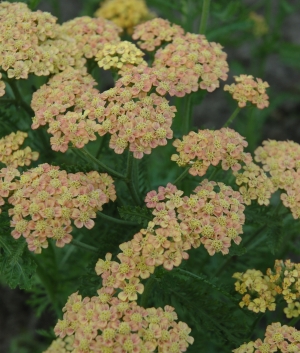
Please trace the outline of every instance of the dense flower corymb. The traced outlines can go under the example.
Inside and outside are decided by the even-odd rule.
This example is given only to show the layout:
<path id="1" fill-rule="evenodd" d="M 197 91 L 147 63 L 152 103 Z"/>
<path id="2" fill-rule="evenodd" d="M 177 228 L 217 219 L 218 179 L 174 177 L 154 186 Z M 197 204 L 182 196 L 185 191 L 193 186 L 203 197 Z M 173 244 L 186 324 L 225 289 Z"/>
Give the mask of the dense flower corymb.
<path id="1" fill-rule="evenodd" d="M 116 196 L 112 178 L 106 174 L 100 174 L 96 172 L 69 174 L 65 171 L 47 164 L 43 164 L 35 168 L 31 169 L 23 173 L 15 183 L 12 193 L 3 196 L 9 197 L 8 201 L 13 207 L 8 212 L 12 218 L 11 225 L 14 228 L 11 234 L 16 239 L 22 236 L 26 238 L 29 250 L 39 253 L 48 246 L 47 238 L 54 238 L 58 247 L 62 247 L 66 244 L 71 242 L 72 221 L 77 228 L 85 227 L 89 229 L 93 228 L 94 224 L 93 218 L 96 218 L 96 212 L 102 210 L 102 205 L 106 203 L 110 200 L 114 201 Z"/>

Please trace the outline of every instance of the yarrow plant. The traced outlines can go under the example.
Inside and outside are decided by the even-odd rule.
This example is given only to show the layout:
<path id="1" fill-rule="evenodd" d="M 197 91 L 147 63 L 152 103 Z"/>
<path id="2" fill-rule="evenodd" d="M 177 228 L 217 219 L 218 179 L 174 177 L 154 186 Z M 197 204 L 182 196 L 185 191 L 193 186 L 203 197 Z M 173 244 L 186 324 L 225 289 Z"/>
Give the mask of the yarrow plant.
<path id="1" fill-rule="evenodd" d="M 210 8 L 208 0 L 169 2 L 134 0 L 108 0 L 100 3 L 98 10 L 86 1 L 84 15 L 64 22 L 47 12 L 35 11 L 23 3 L 0 2 L 1 35 L 0 86 L 0 189 L 0 272 L 3 283 L 31 291 L 31 305 L 40 313 L 49 313 L 49 326 L 43 331 L 44 341 L 38 352 L 51 353 L 139 353 L 224 352 L 247 353 L 300 352 L 300 335 L 295 326 L 300 315 L 300 265 L 283 258 L 297 255 L 300 207 L 299 189 L 300 149 L 298 142 L 267 140 L 256 144 L 242 133 L 245 120 L 251 121 L 253 110 L 266 117 L 272 106 L 267 82 L 248 73 L 233 75 L 235 84 L 223 84 L 231 74 L 225 48 L 217 40 L 218 30 L 205 35 Z M 193 127 L 193 108 L 222 85 L 234 109 L 224 125 L 217 128 Z M 162 13 L 168 9 L 170 14 L 161 18 L 152 12 L 156 3 L 160 3 Z M 220 14 L 212 3 L 212 21 L 226 17 L 227 10 Z M 265 338 L 249 341 L 259 330 L 267 325 Z M 244 18 L 259 21 L 248 9 Z M 171 9 L 175 10 L 177 22 L 171 21 Z M 275 261 L 274 270 L 262 271 Z M 188 20 L 200 12 L 202 19 Z M 239 114 L 241 118 L 238 125 L 232 124 Z M 276 311 L 276 323 L 269 311 Z"/>

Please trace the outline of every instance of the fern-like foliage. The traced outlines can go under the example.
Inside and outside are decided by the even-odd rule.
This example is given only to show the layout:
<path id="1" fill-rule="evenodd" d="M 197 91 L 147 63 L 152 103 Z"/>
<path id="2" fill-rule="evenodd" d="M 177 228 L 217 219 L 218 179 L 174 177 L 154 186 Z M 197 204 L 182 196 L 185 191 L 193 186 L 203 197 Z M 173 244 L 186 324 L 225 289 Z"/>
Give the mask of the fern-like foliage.
<path id="1" fill-rule="evenodd" d="M 126 220 L 129 221 L 135 222 L 142 225 L 143 227 L 147 227 L 148 222 L 152 220 L 152 215 L 148 208 L 147 207 L 131 206 L 123 206 L 118 208 L 119 213 L 121 218 Z"/>
<path id="2" fill-rule="evenodd" d="M 188 352 L 198 352 L 203 348 L 202 343 L 206 349 L 209 341 L 215 348 L 219 347 L 223 353 L 229 352 L 243 343 L 245 339 L 250 333 L 255 316 L 246 312 L 239 308 L 234 297 L 217 284 L 212 282 L 204 276 L 197 276 L 184 271 L 176 269 L 170 272 L 162 270 L 157 274 L 159 278 L 155 290 L 154 299 L 156 304 L 164 305 L 168 304 L 174 306 L 179 317 L 179 319 L 187 323 L 192 329 L 192 335 L 195 339 L 195 344 L 188 348 Z"/>
<path id="3" fill-rule="evenodd" d="M 32 257 L 27 249 L 27 245 L 25 239 L 23 238 L 16 240 L 10 235 L 9 218 L 6 210 L 0 214 L 0 274 L 5 283 L 12 288 L 16 288 L 18 286 L 22 289 L 29 289 L 32 285 L 32 277 L 36 271 L 36 265 Z"/>

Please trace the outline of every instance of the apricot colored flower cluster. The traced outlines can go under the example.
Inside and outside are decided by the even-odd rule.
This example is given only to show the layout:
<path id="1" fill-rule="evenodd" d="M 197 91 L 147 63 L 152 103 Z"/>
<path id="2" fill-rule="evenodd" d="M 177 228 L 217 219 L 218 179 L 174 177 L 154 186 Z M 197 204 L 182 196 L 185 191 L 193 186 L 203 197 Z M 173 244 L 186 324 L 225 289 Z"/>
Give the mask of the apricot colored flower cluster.
<path id="1" fill-rule="evenodd" d="M 0 50 L 2 54 L 0 60 L 0 65 L 7 74 L 8 78 L 22 79 L 26 79 L 29 73 L 33 73 L 38 76 L 47 75 L 63 70 L 68 66 L 73 66 L 81 69 L 84 64 L 78 51 L 75 40 L 60 32 L 58 23 L 56 25 L 56 18 L 49 13 L 39 11 L 33 12 L 23 3 L 11 3 L 3 1 L 0 5 L 0 37 L 1 41 Z"/>
<path id="2" fill-rule="evenodd" d="M 203 177 L 210 165 L 217 166 L 221 161 L 221 166 L 223 170 L 227 170 L 231 168 L 234 172 L 241 168 L 241 162 L 247 164 L 251 162 L 252 158 L 250 154 L 244 152 L 244 149 L 248 144 L 240 134 L 229 128 L 223 128 L 219 130 L 199 130 L 198 133 L 192 131 L 187 135 L 183 136 L 183 140 L 177 139 L 173 142 L 179 155 L 174 154 L 171 158 L 174 161 L 180 166 L 192 165 L 190 166 L 189 173 L 194 176 L 198 175 Z"/>
<path id="3" fill-rule="evenodd" d="M 15 178 L 20 176 L 20 172 L 15 168 L 11 167 L 6 167 L 8 168 L 2 168 L 0 171 L 0 215 L 2 211 L 1 208 L 5 203 L 5 201 L 2 197 L 7 198 L 11 192 L 17 188 L 17 183 L 13 181 Z"/>
<path id="4" fill-rule="evenodd" d="M 169 42 L 173 41 L 176 37 L 184 35 L 184 29 L 180 26 L 175 24 L 171 24 L 168 20 L 160 18 L 156 18 L 136 26 L 133 32 L 132 37 L 134 40 L 138 40 L 138 45 L 143 49 L 149 51 L 153 51 L 157 47 L 161 46 L 165 42 Z"/>
<path id="5" fill-rule="evenodd" d="M 80 53 L 87 58 L 92 58 L 96 56 L 97 52 L 103 48 L 104 44 L 109 43 L 115 44 L 120 41 L 119 34 L 121 32 L 121 28 L 116 25 L 112 22 L 101 18 L 93 18 L 86 16 L 73 19 L 62 24 L 61 28 L 61 32 L 75 39 L 77 47 Z"/>
<path id="6" fill-rule="evenodd" d="M 190 336 L 191 329 L 183 322 L 176 322 L 177 316 L 173 307 L 167 305 L 163 308 L 145 308 L 138 306 L 136 302 L 121 301 L 103 287 L 98 292 L 98 296 L 82 298 L 77 292 L 71 295 L 63 309 L 64 313 L 63 320 L 59 320 L 54 329 L 55 334 L 61 339 L 67 336 L 74 337 L 72 345 L 73 350 L 67 350 L 74 353 L 91 352 L 120 353 L 144 353 L 157 351 L 163 353 L 171 352 L 178 353 L 186 351 L 188 346 L 193 343 L 194 339 Z M 50 353 L 54 351 L 50 348 L 43 353 Z M 63 350 L 58 350 L 57 353 L 63 353 Z"/>
<path id="7" fill-rule="evenodd" d="M 19 166 L 25 166 L 23 165 L 29 166 L 32 161 L 36 161 L 39 156 L 39 152 L 33 152 L 29 146 L 24 149 L 20 149 L 20 147 L 24 142 L 25 138 L 29 135 L 27 133 L 20 131 L 15 132 L 17 133 L 12 133 L 7 135 L 0 139 L 0 162 L 10 167 L 16 168 Z"/>
<path id="8" fill-rule="evenodd" d="M 281 194 L 281 199 L 285 207 L 290 208 L 293 216 L 296 219 L 300 217 L 300 199 L 299 195 L 300 181 L 300 146 L 298 143 L 291 141 L 281 141 L 270 140 L 262 142 L 263 146 L 258 147 L 255 151 L 255 160 L 263 165 L 264 171 L 270 174 L 270 178 L 276 190 L 278 187 L 286 192 Z"/>
<path id="9" fill-rule="evenodd" d="M 39 126 L 49 124 L 48 132 L 54 136 L 50 139 L 52 150 L 65 152 L 68 148 L 70 142 L 79 149 L 92 140 L 96 140 L 96 133 L 100 126 L 96 124 L 93 120 L 102 115 L 105 103 L 100 99 L 99 91 L 93 87 L 96 83 L 91 75 L 86 74 L 84 75 L 79 71 L 70 67 L 63 72 L 53 76 L 46 84 L 42 86 L 33 94 L 31 106 L 35 113 L 33 120 L 32 129 L 37 129 Z"/>
<path id="10" fill-rule="evenodd" d="M 145 0 L 107 0 L 102 2 L 100 7 L 95 13 L 95 17 L 102 17 L 107 19 L 113 22 L 125 30 L 129 33 L 132 33 L 133 27 L 144 21 L 148 20 L 155 15 L 148 9 Z"/>
<path id="11" fill-rule="evenodd" d="M 238 103 L 238 107 L 242 108 L 246 106 L 247 102 L 249 102 L 258 107 L 256 108 L 263 109 L 269 106 L 268 96 L 266 93 L 266 88 L 270 86 L 267 82 L 263 82 L 260 78 L 256 78 L 256 82 L 252 75 L 241 75 L 239 76 L 234 76 L 236 83 L 229 85 L 224 85 L 224 90 L 229 92 L 232 96 Z"/>
<path id="12" fill-rule="evenodd" d="M 240 303 L 241 308 L 245 306 L 249 308 L 248 309 L 257 313 L 266 311 L 266 309 L 273 311 L 276 309 L 275 297 L 280 294 L 286 302 L 288 306 L 283 310 L 288 318 L 300 316 L 300 264 L 293 263 L 289 260 L 284 261 L 280 260 L 275 260 L 274 271 L 268 269 L 265 276 L 261 271 L 253 270 L 248 270 L 244 273 L 236 273 L 232 276 L 238 280 L 235 284 L 235 289 L 241 294 L 245 294 Z"/>
<path id="13" fill-rule="evenodd" d="M 293 327 L 285 325 L 282 325 L 278 322 L 268 325 L 266 330 L 264 340 L 259 339 L 245 343 L 238 348 L 233 350 L 232 352 L 237 353 L 271 353 L 275 352 L 288 353 L 296 353 L 300 351 L 300 331 Z"/>
<path id="14" fill-rule="evenodd" d="M 122 41 L 116 44 L 112 44 L 108 43 L 104 45 L 102 49 L 97 53 L 96 58 L 99 67 L 103 67 L 104 71 L 113 68 L 121 69 L 124 65 L 128 64 L 136 66 L 140 64 L 148 65 L 142 58 L 145 54 L 138 48 L 132 43 L 127 41 Z"/>
<path id="15" fill-rule="evenodd" d="M 118 154 L 122 154 L 129 145 L 129 149 L 135 158 L 142 158 L 144 154 L 150 154 L 152 149 L 158 146 L 163 146 L 167 144 L 167 139 L 173 138 L 173 132 L 171 129 L 172 120 L 175 115 L 176 107 L 170 106 L 168 101 L 163 97 L 161 97 L 154 93 L 148 94 L 143 91 L 141 85 L 135 84 L 131 87 L 126 87 L 118 80 L 115 87 L 101 94 L 101 98 L 106 100 L 107 104 L 103 116 L 101 126 L 98 133 L 102 136 L 109 132 L 112 136 L 108 145 Z M 150 78 L 144 78 L 144 81 L 138 82 L 146 85 Z M 139 77 L 137 74 L 134 79 L 138 81 Z M 141 75 L 143 78 L 143 75 L 147 76 L 147 73 Z"/>
<path id="16" fill-rule="evenodd" d="M 257 200 L 259 205 L 269 205 L 271 196 L 277 189 L 262 168 L 260 168 L 256 163 L 250 162 L 249 164 L 242 166 L 241 173 L 237 172 L 233 173 L 236 178 L 236 184 L 241 185 L 239 189 L 243 197 L 244 203 L 249 206 L 253 200 Z"/>
<path id="17" fill-rule="evenodd" d="M 24 172 L 16 182 L 16 186 L 8 201 L 14 207 L 8 210 L 8 214 L 12 217 L 11 226 L 14 228 L 11 234 L 17 240 L 21 235 L 27 240 L 29 250 L 37 253 L 41 253 L 42 249 L 48 246 L 48 238 L 56 239 L 56 246 L 63 247 L 66 243 L 70 243 L 72 239 L 71 233 L 72 229 L 71 220 L 78 229 L 84 226 L 89 229 L 93 228 L 94 224 L 93 218 L 96 218 L 96 212 L 102 210 L 102 205 L 116 199 L 116 194 L 112 178 L 106 174 L 100 174 L 95 171 L 85 174 L 80 172 L 74 174 L 70 173 L 48 164 L 42 164 L 37 167 Z"/>

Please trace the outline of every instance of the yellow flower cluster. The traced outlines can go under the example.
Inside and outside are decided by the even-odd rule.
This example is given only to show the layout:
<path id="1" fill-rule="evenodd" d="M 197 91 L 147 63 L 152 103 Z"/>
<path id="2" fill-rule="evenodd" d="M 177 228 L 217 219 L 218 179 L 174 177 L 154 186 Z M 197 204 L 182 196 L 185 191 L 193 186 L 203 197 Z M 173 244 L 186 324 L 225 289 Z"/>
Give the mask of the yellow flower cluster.
<path id="1" fill-rule="evenodd" d="M 190 336 L 191 329 L 183 322 L 177 322 L 177 315 L 173 307 L 167 305 L 163 308 L 144 308 L 138 305 L 135 301 L 131 302 L 123 301 L 113 296 L 113 292 L 106 290 L 106 288 L 102 288 L 98 291 L 98 296 L 82 298 L 77 292 L 71 295 L 63 309 L 64 313 L 63 320 L 59 320 L 54 329 L 55 334 L 60 337 L 43 353 L 52 353 L 56 347 L 56 353 L 64 353 L 70 351 L 74 353 L 95 352 L 111 353 L 116 352 L 125 353 L 144 353 L 157 351 L 160 352 L 171 352 L 178 353 L 185 352 L 189 345 L 193 343 L 194 339 Z"/>
<path id="2" fill-rule="evenodd" d="M 255 36 L 260 37 L 266 34 L 269 30 L 266 20 L 263 16 L 258 14 L 255 12 L 250 12 L 249 17 L 253 24 L 253 32 Z"/>
<path id="3" fill-rule="evenodd" d="M 240 304 L 241 307 L 247 306 L 248 309 L 257 313 L 266 311 L 266 309 L 273 311 L 276 309 L 275 297 L 280 294 L 286 302 L 288 306 L 283 310 L 288 318 L 300 316 L 300 264 L 293 263 L 289 260 L 284 261 L 280 260 L 275 260 L 274 270 L 268 269 L 265 276 L 261 271 L 252 269 L 248 270 L 244 273 L 235 273 L 232 277 L 237 279 L 235 286 L 236 291 L 244 295 Z"/>
<path id="4" fill-rule="evenodd" d="M 10 167 L 16 168 L 19 166 L 29 166 L 32 161 L 36 161 L 39 156 L 39 152 L 33 152 L 29 146 L 24 149 L 20 149 L 20 147 L 24 142 L 25 138 L 29 135 L 27 133 L 20 131 L 15 132 L 17 133 L 12 133 L 0 139 L 0 162 Z"/>
<path id="5" fill-rule="evenodd" d="M 119 26 L 124 29 L 129 33 L 132 33 L 134 26 L 151 18 L 155 15 L 148 9 L 145 0 L 107 0 L 102 2 L 100 7 L 95 13 L 95 17 L 102 17 L 112 21 Z"/>
<path id="6" fill-rule="evenodd" d="M 245 107 L 247 102 L 249 102 L 258 107 L 256 108 L 263 109 L 269 106 L 268 96 L 266 93 L 266 88 L 270 86 L 267 82 L 263 82 L 259 77 L 255 81 L 252 75 L 241 75 L 239 76 L 234 76 L 236 84 L 226 85 L 224 87 L 224 91 L 229 91 L 233 98 L 238 101 L 238 106 L 241 108 Z"/>
<path id="7" fill-rule="evenodd" d="M 249 164 L 252 160 L 250 153 L 245 153 L 244 149 L 248 144 L 240 134 L 229 128 L 223 128 L 219 130 L 199 130 L 198 133 L 191 131 L 188 135 L 184 136 L 182 140 L 176 139 L 173 144 L 180 155 L 173 154 L 171 158 L 174 161 L 180 166 L 192 165 L 190 166 L 189 173 L 194 176 L 198 175 L 203 177 L 210 165 L 216 166 L 221 162 L 222 170 L 227 170 L 231 168 L 234 171 L 238 171 L 241 167 L 240 161 Z"/>
<path id="8" fill-rule="evenodd" d="M 98 67 L 102 67 L 106 70 L 113 68 L 121 69 L 125 65 L 127 64 L 136 66 L 140 64 L 147 65 L 147 64 L 142 58 L 145 54 L 138 48 L 132 43 L 127 41 L 122 41 L 116 44 L 107 43 L 103 47 L 97 54 L 95 59 L 98 63 Z"/>
<path id="9" fill-rule="evenodd" d="M 75 39 L 77 47 L 80 53 L 87 58 L 91 58 L 95 57 L 98 51 L 102 49 L 103 45 L 107 43 L 116 43 L 120 41 L 119 34 L 122 30 L 118 26 L 111 22 L 102 18 L 93 18 L 86 16 L 82 16 L 84 17 L 79 17 L 66 22 L 61 25 L 60 32 L 65 35 L 69 36 L 70 38 Z"/>
<path id="10" fill-rule="evenodd" d="M 48 238 L 54 238 L 58 247 L 62 247 L 71 242 L 72 238 L 70 232 L 72 231 L 71 220 L 78 229 L 84 226 L 89 229 L 93 228 L 95 222 L 91 219 L 96 218 L 96 212 L 102 210 L 102 206 L 110 200 L 114 201 L 116 198 L 116 194 L 112 178 L 106 174 L 100 174 L 95 171 L 86 174 L 82 173 L 69 174 L 65 171 L 47 164 L 42 164 L 35 168 L 26 171 L 13 184 L 13 188 L 10 184 L 4 183 L 0 184 L 0 196 L 9 197 L 7 202 L 14 206 L 8 210 L 8 214 L 12 218 L 10 226 L 14 228 L 11 234 L 16 240 L 22 235 L 27 241 L 29 250 L 40 254 L 43 248 L 48 248 Z"/>
<path id="11" fill-rule="evenodd" d="M 244 201 L 246 205 L 251 205 L 251 200 L 257 200 L 259 205 L 269 205 L 271 196 L 277 189 L 262 168 L 252 162 L 242 167 L 241 173 L 235 172 L 233 173 L 236 178 L 236 184 L 240 186 L 239 190 L 243 196 Z"/>
<path id="12" fill-rule="evenodd" d="M 2 54 L 0 58 L 0 65 L 7 74 L 8 78 L 23 79 L 27 78 L 29 73 L 33 73 L 38 76 L 51 74 L 64 69 L 68 66 L 72 66 L 80 68 L 85 64 L 78 49 L 75 40 L 60 31 L 60 27 L 56 22 L 57 19 L 49 13 L 39 11 L 33 12 L 23 3 L 11 3 L 3 1 L 0 5 L 0 50 Z"/>
<path id="13" fill-rule="evenodd" d="M 276 190 L 279 188 L 284 190 L 286 192 L 281 194 L 281 199 L 285 207 L 290 208 L 295 219 L 300 218 L 300 195 L 299 197 L 300 179 L 299 175 L 300 167 L 300 146 L 298 143 L 291 141 L 281 141 L 270 140 L 262 142 L 263 146 L 258 147 L 255 151 L 255 161 L 256 161 L 262 164 L 264 171 L 270 174 L 270 178 Z"/>
<path id="14" fill-rule="evenodd" d="M 285 325 L 281 326 L 281 323 L 277 322 L 267 326 L 267 327 L 263 341 L 259 339 L 245 343 L 236 349 L 231 352 L 238 353 L 274 353 L 272 352 L 296 353 L 300 352 L 300 331 L 293 327 Z"/>

